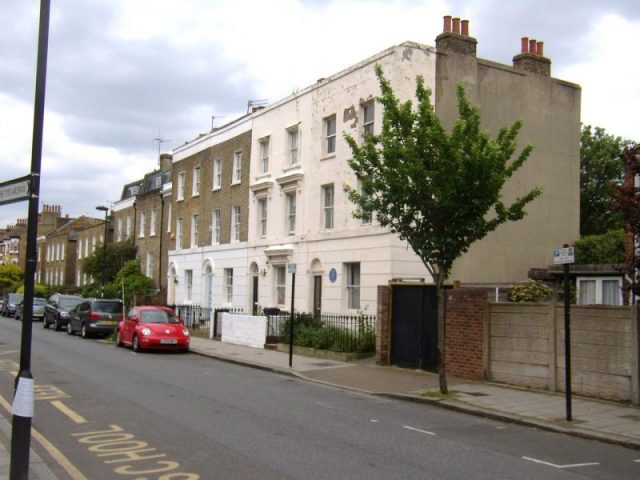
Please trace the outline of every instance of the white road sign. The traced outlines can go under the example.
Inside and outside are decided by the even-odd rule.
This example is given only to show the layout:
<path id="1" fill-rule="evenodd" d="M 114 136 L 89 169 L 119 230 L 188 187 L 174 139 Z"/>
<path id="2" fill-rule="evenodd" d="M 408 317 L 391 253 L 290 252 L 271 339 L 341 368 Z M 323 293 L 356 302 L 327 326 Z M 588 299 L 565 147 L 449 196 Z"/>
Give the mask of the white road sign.
<path id="1" fill-rule="evenodd" d="M 554 264 L 570 264 L 575 263 L 575 256 L 573 247 L 567 247 L 563 248 L 559 248 L 554 250 Z"/>

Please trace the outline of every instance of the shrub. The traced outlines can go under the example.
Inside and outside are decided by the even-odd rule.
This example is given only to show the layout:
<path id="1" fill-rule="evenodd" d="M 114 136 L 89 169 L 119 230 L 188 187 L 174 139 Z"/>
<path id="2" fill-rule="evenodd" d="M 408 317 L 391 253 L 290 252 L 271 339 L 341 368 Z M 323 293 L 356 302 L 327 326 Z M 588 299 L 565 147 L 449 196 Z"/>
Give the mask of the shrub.
<path id="1" fill-rule="evenodd" d="M 509 300 L 513 302 L 543 302 L 549 300 L 553 294 L 553 291 L 550 287 L 543 283 L 530 280 L 526 283 L 511 286 L 509 290 Z"/>

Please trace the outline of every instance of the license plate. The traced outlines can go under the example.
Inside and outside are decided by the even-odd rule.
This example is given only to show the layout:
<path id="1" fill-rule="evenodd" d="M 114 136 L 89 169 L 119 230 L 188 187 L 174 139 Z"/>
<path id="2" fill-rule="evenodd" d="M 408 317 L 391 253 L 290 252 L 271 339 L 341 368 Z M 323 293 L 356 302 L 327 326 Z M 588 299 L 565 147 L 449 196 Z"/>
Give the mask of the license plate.
<path id="1" fill-rule="evenodd" d="M 177 340 L 175 339 L 161 339 L 160 342 L 162 344 L 177 344 Z"/>
<path id="2" fill-rule="evenodd" d="M 114 320 L 104 320 L 99 323 L 102 325 L 115 325 L 117 322 Z"/>

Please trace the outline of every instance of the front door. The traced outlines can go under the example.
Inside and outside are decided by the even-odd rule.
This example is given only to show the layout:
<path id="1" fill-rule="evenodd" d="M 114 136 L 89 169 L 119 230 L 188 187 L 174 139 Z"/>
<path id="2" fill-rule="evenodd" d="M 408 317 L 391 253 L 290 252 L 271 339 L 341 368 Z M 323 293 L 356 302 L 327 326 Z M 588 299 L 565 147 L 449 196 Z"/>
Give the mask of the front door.
<path id="1" fill-rule="evenodd" d="M 316 317 L 321 314 L 322 292 L 322 276 L 317 274 L 314 278 L 314 282 L 313 305 L 313 312 Z"/>
<path id="2" fill-rule="evenodd" d="M 257 315 L 258 295 L 258 281 L 259 277 L 257 275 L 253 277 L 252 302 L 252 309 L 253 315 Z"/>
<path id="3" fill-rule="evenodd" d="M 435 286 L 429 285 L 392 285 L 391 363 L 398 366 L 428 370 L 436 370 L 438 361 L 437 352 L 437 311 L 438 305 L 437 292 Z"/>

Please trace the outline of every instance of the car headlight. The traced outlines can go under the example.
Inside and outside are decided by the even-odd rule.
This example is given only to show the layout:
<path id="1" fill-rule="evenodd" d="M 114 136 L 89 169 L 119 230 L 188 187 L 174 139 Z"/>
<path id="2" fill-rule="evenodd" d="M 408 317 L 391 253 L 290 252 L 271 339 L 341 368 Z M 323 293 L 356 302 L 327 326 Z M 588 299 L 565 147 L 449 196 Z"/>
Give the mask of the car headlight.
<path id="1" fill-rule="evenodd" d="M 183 328 L 183 335 L 185 336 L 189 336 L 189 330 L 185 328 L 184 330 Z"/>
<path id="2" fill-rule="evenodd" d="M 143 328 L 141 331 L 142 334 L 146 336 L 151 335 L 151 329 L 147 328 Z"/>
<path id="3" fill-rule="evenodd" d="M 62 311 L 60 313 L 60 317 L 63 318 L 67 318 L 69 316 L 68 312 Z"/>

